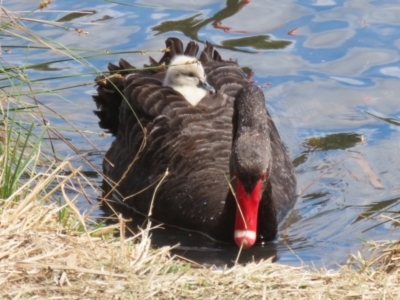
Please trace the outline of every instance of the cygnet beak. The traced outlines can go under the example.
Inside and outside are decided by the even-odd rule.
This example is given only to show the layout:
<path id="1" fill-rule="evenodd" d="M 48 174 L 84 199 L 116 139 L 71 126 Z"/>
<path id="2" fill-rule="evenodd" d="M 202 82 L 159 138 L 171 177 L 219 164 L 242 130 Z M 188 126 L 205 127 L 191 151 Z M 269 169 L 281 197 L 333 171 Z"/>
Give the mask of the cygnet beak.
<path id="1" fill-rule="evenodd" d="M 205 79 L 203 79 L 199 78 L 199 82 L 198 87 L 205 89 L 205 90 L 210 91 L 211 94 L 215 93 L 215 91 L 214 86 L 213 88 L 210 84 L 209 85 Z"/>

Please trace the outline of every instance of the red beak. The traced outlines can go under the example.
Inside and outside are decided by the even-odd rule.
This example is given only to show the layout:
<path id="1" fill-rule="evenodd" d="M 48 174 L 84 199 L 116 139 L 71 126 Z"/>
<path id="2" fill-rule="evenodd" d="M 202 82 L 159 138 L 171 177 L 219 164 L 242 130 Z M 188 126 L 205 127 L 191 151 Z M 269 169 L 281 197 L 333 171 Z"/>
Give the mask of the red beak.
<path id="1" fill-rule="evenodd" d="M 261 199 L 261 194 L 263 183 L 262 179 L 258 180 L 251 193 L 247 193 L 241 181 L 237 177 L 236 182 L 236 196 L 238 204 L 236 215 L 235 227 L 234 236 L 235 243 L 240 247 L 247 248 L 251 247 L 256 242 L 257 232 L 257 221 L 259 204 Z"/>

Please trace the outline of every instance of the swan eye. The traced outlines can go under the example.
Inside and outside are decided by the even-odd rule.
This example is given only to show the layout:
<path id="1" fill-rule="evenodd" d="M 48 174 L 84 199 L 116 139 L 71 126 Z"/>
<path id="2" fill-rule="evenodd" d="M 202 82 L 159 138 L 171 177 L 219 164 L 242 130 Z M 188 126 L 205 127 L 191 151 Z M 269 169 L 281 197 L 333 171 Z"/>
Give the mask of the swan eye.
<path id="1" fill-rule="evenodd" d="M 189 75 L 187 76 L 191 77 L 195 77 L 194 73 L 192 72 L 191 72 L 187 74 Z"/>

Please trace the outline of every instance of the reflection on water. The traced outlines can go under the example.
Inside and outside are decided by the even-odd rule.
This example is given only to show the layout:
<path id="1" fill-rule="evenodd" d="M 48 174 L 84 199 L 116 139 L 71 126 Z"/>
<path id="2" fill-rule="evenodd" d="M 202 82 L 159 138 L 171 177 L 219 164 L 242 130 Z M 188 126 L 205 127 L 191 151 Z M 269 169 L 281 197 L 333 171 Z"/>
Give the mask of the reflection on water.
<path id="1" fill-rule="evenodd" d="M 331 150 L 339 150 L 339 149 L 343 150 L 354 147 L 358 143 L 362 142 L 362 135 L 355 133 L 337 133 L 333 134 L 329 134 L 323 137 L 314 137 L 306 139 L 303 145 L 310 150 L 320 150 L 324 151 Z"/>
<path id="2" fill-rule="evenodd" d="M 246 47 L 263 50 L 274 49 L 282 49 L 291 44 L 291 42 L 287 41 L 280 41 L 270 40 L 270 37 L 266 35 L 258 35 L 260 36 L 255 36 L 242 38 L 225 40 L 220 43 L 228 49 L 235 49 L 241 47 Z"/>
<path id="3" fill-rule="evenodd" d="M 250 2 L 246 0 L 239 1 L 235 0 L 228 0 L 225 7 L 221 10 L 215 13 L 212 17 L 208 18 L 203 18 L 203 14 L 196 14 L 188 18 L 181 20 L 171 20 L 165 21 L 151 29 L 155 31 L 156 35 L 173 31 L 179 31 L 191 39 L 200 42 L 206 42 L 199 40 L 198 35 L 199 30 L 211 23 L 214 28 L 221 29 L 225 31 L 229 31 L 233 30 L 229 27 L 222 25 L 222 21 L 232 16 L 242 9 L 246 5 Z"/>
<path id="4" fill-rule="evenodd" d="M 56 22 L 69 22 L 87 15 L 92 15 L 96 13 L 96 11 L 94 10 L 81 10 L 83 11 L 69 13 L 56 20 Z"/>
<path id="5" fill-rule="evenodd" d="M 210 23 L 215 28 L 231 33 L 249 33 L 243 30 L 235 30 L 228 26 L 223 26 L 222 21 L 238 13 L 242 8 L 251 2 L 248 0 L 228 0 L 225 7 L 209 18 L 203 18 L 203 14 L 196 14 L 188 18 L 181 20 L 171 20 L 165 21 L 156 26 L 152 27 L 152 30 L 155 31 L 156 35 L 177 31 L 182 33 L 187 37 L 198 42 L 203 43 L 206 41 L 199 38 L 198 32 Z M 223 48 L 235 51 L 252 52 L 248 50 L 238 50 L 242 47 L 267 50 L 268 49 L 281 49 L 291 44 L 291 42 L 289 41 L 270 40 L 270 36 L 266 35 L 258 35 L 254 36 L 234 39 L 225 40 L 220 43 L 215 45 L 218 48 Z"/>
<path id="6" fill-rule="evenodd" d="M 40 97 L 45 104 L 63 113 L 63 117 L 85 133 L 92 145 L 79 134 L 66 131 L 65 135 L 95 168 L 101 169 L 102 155 L 108 148 L 113 138 L 100 136 L 96 117 L 91 113 L 94 108 L 91 98 L 94 70 L 105 70 L 108 61 L 116 62 L 120 56 L 137 66 L 149 62 L 146 55 L 132 54 L 133 50 L 161 49 L 167 36 L 176 36 L 184 40 L 211 41 L 219 50 L 222 57 L 236 59 L 258 85 L 269 83 L 265 93 L 269 109 L 295 163 L 298 182 L 299 198 L 293 210 L 281 226 L 278 240 L 263 247 L 255 247 L 242 253 L 240 262 L 269 257 L 273 254 L 279 262 L 296 264 L 302 261 L 319 265 L 331 266 L 346 260 L 348 253 L 356 251 L 361 247 L 360 239 L 384 239 L 399 238 L 400 234 L 388 217 L 394 217 L 400 209 L 400 167 L 398 151 L 400 147 L 399 65 L 400 33 L 399 10 L 395 4 L 376 1 L 310 1 L 234 0 L 224 1 L 140 0 L 124 5 L 90 0 L 80 2 L 54 1 L 46 12 L 37 12 L 32 16 L 53 21 L 58 20 L 70 28 L 80 28 L 89 34 L 80 34 L 75 31 L 35 24 L 33 29 L 65 46 L 79 48 L 81 57 L 89 54 L 83 49 L 98 50 L 100 54 L 88 58 L 85 65 L 39 48 L 26 48 L 26 44 L 4 37 L 1 47 L 11 49 L 11 53 L 3 53 L 3 58 L 13 65 L 30 64 L 34 67 L 25 70 L 27 76 L 38 80 L 36 88 L 60 88 L 59 93 Z M 236 259 L 238 248 L 226 245 L 217 245 L 205 238 L 193 234 L 164 229 L 153 234 L 154 245 L 173 244 L 180 241 L 182 246 L 176 250 L 180 254 L 201 262 L 212 264 L 230 263 Z M 94 183 L 100 184 L 101 179 L 79 155 L 74 160 L 75 164 L 84 166 L 84 171 L 93 178 Z M 10 1 L 10 9 L 29 10 L 25 0 Z M 71 149 L 60 143 L 55 143 L 59 153 L 72 156 Z M 63 129 L 64 124 L 59 118 L 48 116 L 49 121 Z M 79 204 L 82 211 L 88 211 L 93 207 L 83 200 Z M 65 75 L 78 73 L 88 74 L 78 77 Z M 125 53 L 105 55 L 106 51 Z M 61 89 L 67 86 L 76 86 L 72 89 Z M 297 35 L 289 35 L 295 28 Z M 150 53 L 157 58 L 162 54 Z M 96 197 L 92 189 L 87 192 Z"/>

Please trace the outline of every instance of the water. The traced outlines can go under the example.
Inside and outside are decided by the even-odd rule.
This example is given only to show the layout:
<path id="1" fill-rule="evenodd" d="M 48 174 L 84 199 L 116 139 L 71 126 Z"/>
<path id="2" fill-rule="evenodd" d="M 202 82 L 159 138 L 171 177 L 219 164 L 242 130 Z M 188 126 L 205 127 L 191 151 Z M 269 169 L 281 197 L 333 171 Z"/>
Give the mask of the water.
<path id="1" fill-rule="evenodd" d="M 281 228 L 278 240 L 264 247 L 256 247 L 243 253 L 241 261 L 264 258 L 274 254 L 279 262 L 297 265 L 300 261 L 328 266 L 345 262 L 349 253 L 359 250 L 363 240 L 397 239 L 400 234 L 386 217 L 400 209 L 400 166 L 398 153 L 400 145 L 400 83 L 399 51 L 400 45 L 400 7 L 396 1 L 339 0 L 287 1 L 185 1 L 134 1 L 132 5 L 88 0 L 73 4 L 69 1 L 55 1 L 46 11 L 34 13 L 31 17 L 53 20 L 69 20 L 65 26 L 81 28 L 86 34 L 38 23 L 31 26 L 37 33 L 58 41 L 67 47 L 116 51 L 161 49 L 167 36 L 177 36 L 185 42 L 194 39 L 199 42 L 209 41 L 216 45 L 222 57 L 236 59 L 249 71 L 253 72 L 256 83 L 268 87 L 265 92 L 268 107 L 295 162 L 300 196 L 294 208 Z M 96 118 L 91 111 L 95 108 L 90 96 L 95 91 L 91 84 L 93 75 L 41 81 L 38 86 L 42 88 L 54 88 L 86 83 L 91 85 L 61 91 L 57 94 L 43 95 L 39 99 L 56 110 L 81 130 L 90 131 L 84 135 L 104 154 L 113 138 L 100 136 Z M 91 71 L 75 61 L 48 63 L 60 57 L 55 53 L 36 49 L 16 48 L 21 42 L 4 37 L 1 47 L 12 49 L 11 53 L 3 53 L 3 58 L 12 64 L 43 63 L 26 71 L 31 79 L 52 77 Z M 154 233 L 154 245 L 172 244 L 183 237 L 184 241 L 179 253 L 204 263 L 219 264 L 236 260 L 237 247 L 216 246 L 210 241 L 183 233 Z M 138 66 L 147 62 L 147 55 L 126 53 L 86 59 L 95 69 L 105 70 L 108 61 L 116 62 L 120 56 Z M 94 166 L 101 168 L 101 155 L 78 133 L 64 132 L 78 149 L 87 154 Z M 23 1 L 14 1 L 7 7 L 12 10 L 30 10 Z M 73 152 L 61 143 L 56 145 L 59 152 L 72 156 Z M 67 126 L 56 117 L 48 117 L 51 122 L 61 127 Z M 93 208 L 85 201 L 79 201 L 81 211 Z M 89 10 L 89 15 L 72 14 L 67 11 Z M 82 159 L 74 158 L 76 165 L 83 164 Z M 93 181 L 99 185 L 101 178 L 94 176 Z M 95 209 L 94 215 L 101 215 L 102 211 Z M 84 163 L 84 170 L 93 170 Z M 91 190 L 94 200 L 97 194 Z"/>

